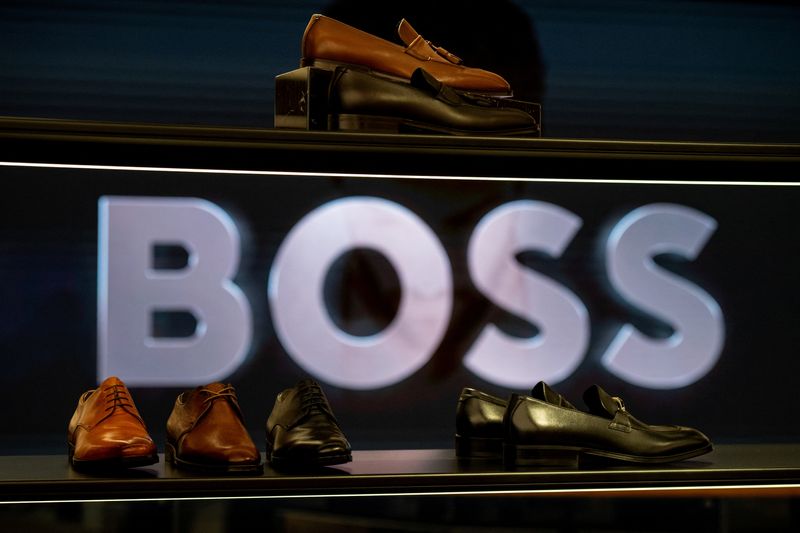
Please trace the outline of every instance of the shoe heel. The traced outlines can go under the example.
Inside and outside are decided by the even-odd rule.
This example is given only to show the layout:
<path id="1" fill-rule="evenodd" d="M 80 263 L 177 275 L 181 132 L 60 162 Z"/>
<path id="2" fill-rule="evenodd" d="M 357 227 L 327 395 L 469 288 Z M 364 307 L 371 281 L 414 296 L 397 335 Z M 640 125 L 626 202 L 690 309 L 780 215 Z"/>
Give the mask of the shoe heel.
<path id="1" fill-rule="evenodd" d="M 169 443 L 166 443 L 165 448 L 165 463 L 171 464 L 175 465 L 175 449 L 173 445 Z"/>
<path id="2" fill-rule="evenodd" d="M 504 446 L 504 464 L 511 466 L 535 466 L 566 467 L 577 468 L 579 465 L 580 453 L 578 449 L 568 448 L 534 446 L 528 445 L 512 445 L 508 444 Z"/>
<path id="3" fill-rule="evenodd" d="M 401 126 L 401 119 L 390 117 L 371 116 L 348 114 L 331 114 L 328 118 L 328 131 L 354 131 L 394 133 L 399 133 Z"/>
<path id="4" fill-rule="evenodd" d="M 459 435 L 455 435 L 455 451 L 458 459 L 465 459 L 500 460 L 503 456 L 503 438 L 497 438 L 464 437 Z"/>
<path id="5" fill-rule="evenodd" d="M 272 444 L 269 439 L 270 438 L 266 438 L 265 441 L 265 458 L 266 462 L 272 464 L 273 462 L 272 452 L 273 448 Z"/>

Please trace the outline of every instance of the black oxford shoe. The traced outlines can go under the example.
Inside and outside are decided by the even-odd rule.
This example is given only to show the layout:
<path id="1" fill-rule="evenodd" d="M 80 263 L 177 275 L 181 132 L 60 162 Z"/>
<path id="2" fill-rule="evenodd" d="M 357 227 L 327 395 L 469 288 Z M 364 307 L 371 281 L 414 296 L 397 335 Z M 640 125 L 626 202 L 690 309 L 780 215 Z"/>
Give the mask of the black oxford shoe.
<path id="1" fill-rule="evenodd" d="M 277 396 L 275 404 L 266 424 L 266 452 L 270 463 L 277 468 L 308 468 L 345 463 L 352 461 L 351 448 L 336 419 L 329 403 L 318 383 L 308 379 L 300 381 L 295 387 L 283 391 Z"/>

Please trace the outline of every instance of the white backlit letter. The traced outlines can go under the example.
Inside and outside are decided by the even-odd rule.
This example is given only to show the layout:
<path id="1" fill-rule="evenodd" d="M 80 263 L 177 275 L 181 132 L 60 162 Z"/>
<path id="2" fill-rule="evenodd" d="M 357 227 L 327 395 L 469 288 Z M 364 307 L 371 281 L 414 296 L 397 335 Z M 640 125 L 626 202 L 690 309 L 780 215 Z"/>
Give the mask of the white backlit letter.
<path id="1" fill-rule="evenodd" d="M 252 319 L 249 304 L 241 290 L 231 280 L 237 270 L 240 253 L 239 233 L 230 217 L 218 207 L 205 200 L 189 198 L 104 197 L 99 200 L 98 379 L 117 374 L 128 384 L 141 386 L 196 385 L 227 377 L 242 363 L 250 346 L 252 334 Z M 164 310 L 193 315 L 198 325 L 192 335 L 176 338 L 155 337 L 152 331 L 153 315 Z M 185 249 L 189 257 L 186 265 L 177 269 L 159 269 L 154 266 L 154 249 L 164 244 Z"/>
<path id="2" fill-rule="evenodd" d="M 279 339 L 291 357 L 312 375 L 337 386 L 355 389 L 373 389 L 396 383 L 413 373 L 428 361 L 438 346 L 447 328 L 452 306 L 452 277 L 446 253 L 434 233 L 418 216 L 398 204 L 380 198 L 352 197 L 331 202 L 312 211 L 293 227 L 279 248 L 270 273 L 268 291 L 273 322 Z M 327 311 L 323 296 L 323 287 L 327 272 L 336 259 L 352 248 L 368 248 L 383 254 L 397 273 L 402 291 L 397 314 L 388 326 L 376 334 L 362 337 L 348 334 L 335 325 Z"/>
<path id="3" fill-rule="evenodd" d="M 683 206 L 668 204 L 651 204 L 637 209 L 625 216 L 612 231 L 606 246 L 606 266 L 611 285 L 627 302 L 669 324 L 676 331 L 667 339 L 648 338 L 630 324 L 623 325 L 603 357 L 603 364 L 616 375 L 634 384 L 656 389 L 677 388 L 691 384 L 706 374 L 717 361 L 724 342 L 724 323 L 721 311 L 716 301 L 699 287 L 657 266 L 652 257 L 661 254 L 678 254 L 691 260 L 695 259 L 717 227 L 715 220 L 701 212 Z"/>
<path id="4" fill-rule="evenodd" d="M 507 335 L 491 324 L 486 326 L 465 357 L 464 362 L 468 369 L 488 381 L 511 388 L 529 388 L 539 381 L 558 382 L 569 376 L 581 362 L 587 349 L 590 330 L 588 313 L 582 302 L 572 293 L 554 281 L 521 265 L 515 255 L 527 251 L 541 251 L 555 258 L 559 258 L 582 224 L 580 218 L 567 210 L 549 203 L 521 200 L 502 205 L 485 216 L 476 227 L 470 240 L 468 252 L 468 266 L 473 282 L 486 297 L 510 312 L 529 321 L 539 328 L 540 333 L 527 339 Z"/>

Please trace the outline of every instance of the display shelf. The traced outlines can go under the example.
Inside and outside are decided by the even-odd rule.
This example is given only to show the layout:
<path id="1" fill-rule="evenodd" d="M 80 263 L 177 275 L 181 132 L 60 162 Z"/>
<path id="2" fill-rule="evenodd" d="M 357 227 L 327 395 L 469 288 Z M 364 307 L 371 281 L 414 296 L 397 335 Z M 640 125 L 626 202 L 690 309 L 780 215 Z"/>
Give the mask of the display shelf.
<path id="1" fill-rule="evenodd" d="M 608 174 L 616 178 L 626 178 L 632 162 L 648 169 L 631 174 L 641 180 L 676 179 L 683 164 L 691 163 L 694 170 L 690 178 L 710 177 L 705 165 L 712 165 L 713 178 L 734 182 L 747 181 L 763 174 L 762 164 L 771 164 L 770 180 L 794 181 L 797 175 L 793 170 L 800 158 L 800 144 L 608 140 L 489 137 L 302 131 L 265 128 L 243 128 L 0 117 L 0 161 L 63 165 L 67 164 L 305 172 L 349 172 L 365 174 L 457 175 L 530 178 L 533 170 L 541 178 L 593 179 Z"/>
<path id="2" fill-rule="evenodd" d="M 505 469 L 501 464 L 490 462 L 465 463 L 456 459 L 453 450 L 388 450 L 354 451 L 352 463 L 302 472 L 277 472 L 267 465 L 262 473 L 255 475 L 216 476 L 185 472 L 164 464 L 162 455 L 158 464 L 120 472 L 88 473 L 72 470 L 65 455 L 18 456 L 0 457 L 0 501 L 30 503 L 127 500 L 173 500 L 215 498 L 274 498 L 459 494 L 550 494 L 610 493 L 614 495 L 645 495 L 684 494 L 691 497 L 730 494 L 800 496 L 800 444 L 761 445 L 720 445 L 711 453 L 693 460 L 663 465 L 634 466 L 622 465 L 597 465 L 575 469 L 527 468 Z"/>

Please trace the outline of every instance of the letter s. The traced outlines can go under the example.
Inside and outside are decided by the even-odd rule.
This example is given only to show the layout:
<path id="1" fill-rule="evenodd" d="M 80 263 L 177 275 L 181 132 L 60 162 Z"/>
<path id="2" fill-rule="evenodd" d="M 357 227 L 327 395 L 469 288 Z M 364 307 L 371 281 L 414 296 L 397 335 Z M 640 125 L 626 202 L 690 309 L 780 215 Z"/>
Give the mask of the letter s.
<path id="1" fill-rule="evenodd" d="M 470 240 L 468 251 L 468 266 L 473 282 L 484 295 L 515 314 L 532 322 L 540 329 L 540 333 L 528 339 L 510 337 L 491 324 L 486 326 L 465 357 L 464 363 L 467 368 L 484 379 L 503 386 L 515 388 L 529 388 L 539 380 L 558 382 L 569 376 L 583 360 L 588 344 L 590 330 L 588 313 L 582 302 L 572 293 L 552 280 L 519 264 L 515 256 L 522 251 L 539 250 L 557 258 L 561 255 L 583 223 L 578 216 L 558 206 L 543 202 L 520 200 L 502 205 L 485 216 L 476 227 Z"/>
<path id="2" fill-rule="evenodd" d="M 669 204 L 651 204 L 631 211 L 613 228 L 606 245 L 606 267 L 611 285 L 626 301 L 672 325 L 676 333 L 665 339 L 648 338 L 628 323 L 621 328 L 603 356 L 601 361 L 609 371 L 633 384 L 658 389 L 678 388 L 696 382 L 716 364 L 724 342 L 724 323 L 722 313 L 716 301 L 699 287 L 657 266 L 653 259 L 656 255 L 668 253 L 679 254 L 691 260 L 695 259 L 717 227 L 716 221 L 703 213 L 684 206 Z"/>

